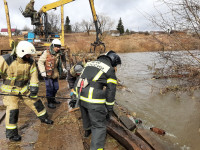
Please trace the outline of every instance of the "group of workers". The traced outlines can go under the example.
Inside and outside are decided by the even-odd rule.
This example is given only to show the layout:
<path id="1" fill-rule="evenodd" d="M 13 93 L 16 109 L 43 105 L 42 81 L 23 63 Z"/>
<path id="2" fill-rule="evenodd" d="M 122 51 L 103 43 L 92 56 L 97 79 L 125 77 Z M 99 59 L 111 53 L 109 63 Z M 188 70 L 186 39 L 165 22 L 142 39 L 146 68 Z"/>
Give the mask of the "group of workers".
<path id="1" fill-rule="evenodd" d="M 60 53 L 61 43 L 59 39 L 54 39 L 49 49 L 45 50 L 38 60 L 38 69 L 35 62 L 31 57 L 31 55 L 36 53 L 35 47 L 29 41 L 20 41 L 13 53 L 0 56 L 0 74 L 3 79 L 3 83 L 1 87 L 1 92 L 8 94 L 3 97 L 3 102 L 6 107 L 6 116 L 5 120 L 6 136 L 10 141 L 20 141 L 21 137 L 18 133 L 17 125 L 19 112 L 19 100 L 21 100 L 32 109 L 41 121 L 42 123 L 53 124 L 53 121 L 49 119 L 47 111 L 42 101 L 37 96 L 39 88 L 38 71 L 39 70 L 42 77 L 44 78 L 46 86 L 46 93 L 48 105 L 48 108 L 55 109 L 57 104 L 61 103 L 55 99 L 56 94 L 59 88 L 59 82 L 58 84 L 59 75 L 63 72 L 68 74 L 67 81 L 68 79 L 69 88 L 71 92 L 70 97 L 77 97 L 69 102 L 70 106 L 74 107 L 78 97 L 83 124 L 83 127 L 85 131 L 85 137 L 88 137 L 92 133 L 90 150 L 103 150 L 106 137 L 106 124 L 110 116 L 113 112 L 113 106 L 115 102 L 115 97 L 117 81 L 116 74 L 117 68 L 116 70 L 117 65 L 121 64 L 121 59 L 114 51 L 110 51 L 103 55 L 101 55 L 95 60 L 87 62 L 80 62 L 74 65 L 68 72 L 62 62 Z"/>

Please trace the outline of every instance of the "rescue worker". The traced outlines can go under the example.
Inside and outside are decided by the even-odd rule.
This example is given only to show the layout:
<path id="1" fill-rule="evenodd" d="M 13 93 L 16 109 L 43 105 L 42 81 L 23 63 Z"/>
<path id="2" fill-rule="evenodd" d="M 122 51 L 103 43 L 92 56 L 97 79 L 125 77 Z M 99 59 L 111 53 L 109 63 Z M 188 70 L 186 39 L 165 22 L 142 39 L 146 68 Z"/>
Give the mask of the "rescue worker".
<path id="1" fill-rule="evenodd" d="M 74 85 L 76 80 L 80 75 L 85 65 L 85 62 L 83 61 L 81 61 L 79 62 L 73 66 L 71 68 L 68 72 L 67 80 L 69 85 L 70 91 L 71 91 L 70 93 L 71 101 L 69 103 L 70 107 L 74 108 L 76 103 L 74 92 Z"/>
<path id="2" fill-rule="evenodd" d="M 113 107 L 115 99 L 116 87 L 117 82 L 116 73 L 116 69 L 117 65 L 121 64 L 121 60 L 119 56 L 115 52 L 111 50 L 104 55 L 99 56 L 96 61 L 92 61 L 87 63 L 82 73 L 75 83 L 75 92 L 78 98 L 80 98 L 80 104 L 81 113 L 83 121 L 83 127 L 85 131 L 85 137 L 88 137 L 92 133 L 91 141 L 90 150 L 103 150 L 105 142 L 106 134 L 106 117 L 109 121 L 109 117 L 113 112 Z"/>
<path id="3" fill-rule="evenodd" d="M 23 13 L 24 17 L 31 17 L 32 23 L 32 24 L 39 23 L 39 15 L 35 9 L 34 11 L 34 0 L 30 0 L 30 1 L 27 5 L 24 12 Z"/>
<path id="4" fill-rule="evenodd" d="M 3 102 L 6 107 L 6 115 L 5 119 L 6 133 L 6 137 L 13 141 L 20 141 L 21 137 L 18 133 L 17 125 L 19 112 L 19 101 L 22 100 L 26 105 L 30 107 L 41 121 L 42 122 L 48 124 L 53 124 L 52 120 L 48 119 L 48 115 L 46 110 L 41 100 L 37 98 L 37 94 L 39 89 L 38 86 L 38 73 L 35 62 L 31 57 L 31 55 L 36 53 L 35 47 L 30 42 L 26 41 L 20 41 L 16 48 L 16 53 L 4 55 L 0 56 L 0 73 L 3 80 L 3 84 L 0 90 L 6 94 L 10 94 L 12 96 L 4 96 Z"/>
<path id="5" fill-rule="evenodd" d="M 61 50 L 60 52 L 61 46 L 61 41 L 58 39 L 54 39 L 49 49 L 44 51 L 44 52 L 40 57 L 38 62 L 38 66 L 42 77 L 44 78 L 46 86 L 46 93 L 48 105 L 49 108 L 53 109 L 57 108 L 55 104 L 60 104 L 60 101 L 57 101 L 55 98 L 57 92 L 59 88 L 59 86 L 58 79 L 60 74 L 61 76 L 62 72 L 67 73 L 67 71 L 64 66 L 61 59 Z"/>

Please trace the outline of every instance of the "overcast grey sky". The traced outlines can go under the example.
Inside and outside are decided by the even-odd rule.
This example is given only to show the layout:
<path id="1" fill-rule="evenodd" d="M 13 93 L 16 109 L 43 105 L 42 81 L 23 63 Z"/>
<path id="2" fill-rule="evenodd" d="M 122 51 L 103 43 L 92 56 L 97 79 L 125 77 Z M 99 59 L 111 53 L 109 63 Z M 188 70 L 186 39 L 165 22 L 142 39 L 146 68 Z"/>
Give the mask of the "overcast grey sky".
<path id="1" fill-rule="evenodd" d="M 120 16 L 121 17 L 125 29 L 133 30 L 136 31 L 140 30 L 141 31 L 146 31 L 155 30 L 157 29 L 150 25 L 151 23 L 141 14 L 143 13 L 154 14 L 155 12 L 154 5 L 156 0 L 94 0 L 95 9 L 97 14 L 103 14 L 110 17 L 115 23 L 113 29 L 116 29 Z M 68 15 L 72 25 L 76 22 L 80 22 L 84 19 L 88 21 L 92 19 L 92 14 L 90 9 L 89 0 L 76 0 L 72 2 L 65 5 L 64 6 L 65 19 Z M 21 29 L 26 25 L 32 29 L 30 18 L 24 18 L 19 10 L 20 5 L 24 10 L 26 5 L 31 0 L 7 0 L 8 4 L 11 24 L 11 27 Z M 3 0 L 1 0 L 0 3 L 0 29 L 3 28 L 7 28 L 5 12 Z M 57 1 L 55 0 L 35 0 L 35 10 L 39 11 L 39 10 L 42 6 Z M 57 9 L 54 13 L 59 13 L 61 9 Z"/>

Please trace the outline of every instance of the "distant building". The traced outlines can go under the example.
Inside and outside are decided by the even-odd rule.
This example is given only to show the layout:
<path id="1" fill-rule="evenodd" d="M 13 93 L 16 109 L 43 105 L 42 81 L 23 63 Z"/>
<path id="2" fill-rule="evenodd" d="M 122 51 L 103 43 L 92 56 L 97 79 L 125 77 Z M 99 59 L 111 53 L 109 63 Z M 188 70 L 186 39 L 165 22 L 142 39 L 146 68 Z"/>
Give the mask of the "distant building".
<path id="1" fill-rule="evenodd" d="M 6 28 L 2 28 L 0 34 L 6 36 L 8 36 L 8 29 Z M 16 29 L 11 29 L 12 36 L 13 35 L 15 35 L 16 31 Z"/>
<path id="2" fill-rule="evenodd" d="M 89 30 L 89 33 L 92 35 L 96 35 L 96 30 Z"/>
<path id="3" fill-rule="evenodd" d="M 22 30 L 21 33 L 23 35 L 27 35 L 29 31 L 25 30 Z"/>
<path id="4" fill-rule="evenodd" d="M 164 31 L 150 31 L 149 34 L 152 35 L 165 34 L 167 33 Z"/>
<path id="5" fill-rule="evenodd" d="M 109 34 L 112 36 L 120 36 L 120 32 L 117 30 L 110 30 Z"/>

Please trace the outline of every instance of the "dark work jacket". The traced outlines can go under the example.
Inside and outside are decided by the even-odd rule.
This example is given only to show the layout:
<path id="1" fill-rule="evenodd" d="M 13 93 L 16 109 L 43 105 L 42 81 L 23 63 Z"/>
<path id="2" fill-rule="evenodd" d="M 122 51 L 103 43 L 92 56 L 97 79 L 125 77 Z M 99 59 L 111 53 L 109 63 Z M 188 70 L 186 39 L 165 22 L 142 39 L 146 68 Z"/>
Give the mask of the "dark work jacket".
<path id="1" fill-rule="evenodd" d="M 116 77 L 114 68 L 111 65 L 111 59 L 106 56 L 101 56 L 100 58 L 95 61 L 88 62 L 85 67 L 81 75 L 80 74 L 80 79 L 87 79 L 89 83 L 85 88 L 83 88 L 81 93 L 80 94 L 80 100 L 88 103 L 97 104 L 104 104 L 108 105 L 112 107 L 114 105 L 116 89 L 117 79 Z M 79 79 L 78 78 L 75 84 L 75 92 L 77 95 L 78 97 L 79 93 L 79 88 L 80 90 L 78 83 Z"/>
<path id="2" fill-rule="evenodd" d="M 86 63 L 81 61 L 79 62 L 73 66 L 72 66 L 70 70 L 68 70 L 68 74 L 67 79 L 69 86 L 70 89 L 74 88 L 74 85 L 76 80 L 79 76 L 77 74 L 74 69 L 76 65 L 81 65 L 84 69 L 85 64 Z"/>

